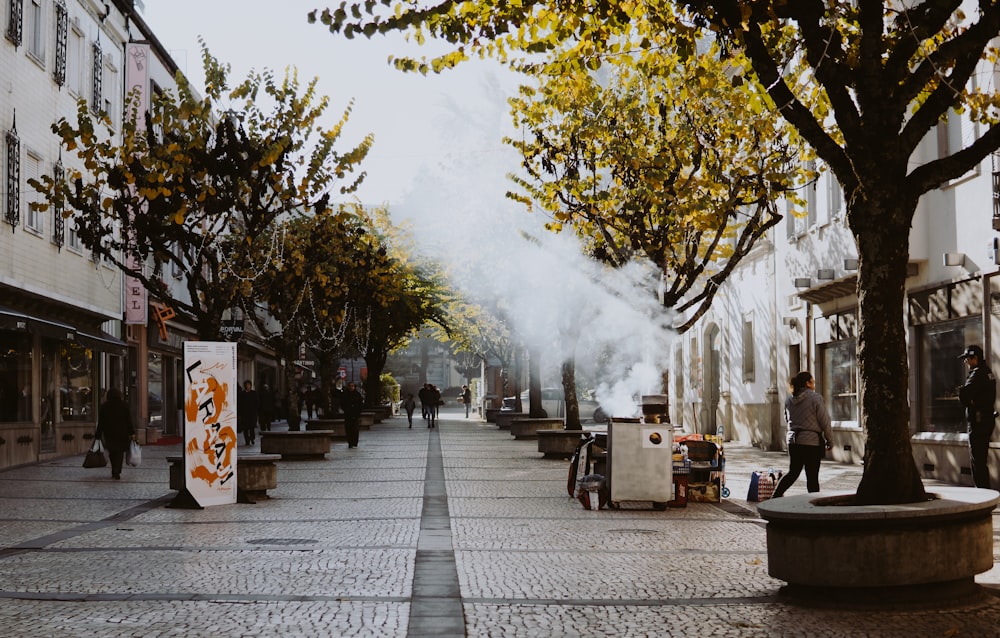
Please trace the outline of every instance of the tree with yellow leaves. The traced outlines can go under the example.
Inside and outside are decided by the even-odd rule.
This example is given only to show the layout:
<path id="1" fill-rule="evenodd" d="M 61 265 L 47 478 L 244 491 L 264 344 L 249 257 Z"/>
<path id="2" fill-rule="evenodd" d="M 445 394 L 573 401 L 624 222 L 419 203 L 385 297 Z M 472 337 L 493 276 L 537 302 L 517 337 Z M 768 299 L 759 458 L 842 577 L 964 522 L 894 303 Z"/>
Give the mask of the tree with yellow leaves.
<path id="1" fill-rule="evenodd" d="M 282 254 L 281 237 L 274 234 L 278 219 L 324 209 L 331 193 L 353 193 L 365 175 L 358 170 L 372 142 L 371 136 L 344 153 L 335 148 L 351 109 L 329 130 L 317 126 L 329 104 L 329 98 L 316 96 L 314 81 L 302 87 L 294 71 L 277 80 L 270 71 L 252 72 L 238 85 L 229 87 L 229 67 L 216 60 L 203 44 L 202 52 L 208 95 L 200 98 L 181 74 L 177 76 L 177 91 L 154 95 L 149 113 L 136 113 L 133 100 L 120 132 L 114 130 L 107 114 L 93 114 L 82 100 L 74 124 L 64 118 L 52 126 L 66 150 L 76 154 L 80 168 L 68 168 L 65 178 L 47 175 L 31 183 L 45 198 L 39 208 L 53 207 L 74 223 L 83 244 L 146 286 L 151 298 L 171 306 L 190 317 L 202 339 L 218 340 L 224 311 L 252 303 L 254 279 Z M 175 295 L 164 281 L 178 272 L 187 294 Z"/>
<path id="2" fill-rule="evenodd" d="M 910 446 L 906 328 L 903 321 L 909 232 L 920 196 L 970 171 L 1000 147 L 1000 96 L 992 82 L 977 82 L 975 77 L 984 67 L 990 74 L 998 58 L 995 39 L 1000 30 L 1000 2 L 928 2 L 801 0 L 654 0 L 647 2 L 584 0 L 570 3 L 551 0 L 470 0 L 425 6 L 407 2 L 343 2 L 336 9 L 313 13 L 310 17 L 347 36 L 403 31 L 420 40 L 432 37 L 455 45 L 435 60 L 397 59 L 397 66 L 425 72 L 454 66 L 472 54 L 510 59 L 513 54 L 556 54 L 556 63 L 600 68 L 610 57 L 626 53 L 644 56 L 656 40 L 639 40 L 640 50 L 633 50 L 630 35 L 639 23 L 689 43 L 691 52 L 703 36 L 717 40 L 721 57 L 742 53 L 748 62 L 742 78 L 759 86 L 771 113 L 780 115 L 833 171 L 844 190 L 848 224 L 858 249 L 860 420 L 866 435 L 864 474 L 856 495 L 861 504 L 909 503 L 927 498 Z M 940 123 L 963 111 L 981 130 L 923 163 L 910 163 L 915 152 Z"/>

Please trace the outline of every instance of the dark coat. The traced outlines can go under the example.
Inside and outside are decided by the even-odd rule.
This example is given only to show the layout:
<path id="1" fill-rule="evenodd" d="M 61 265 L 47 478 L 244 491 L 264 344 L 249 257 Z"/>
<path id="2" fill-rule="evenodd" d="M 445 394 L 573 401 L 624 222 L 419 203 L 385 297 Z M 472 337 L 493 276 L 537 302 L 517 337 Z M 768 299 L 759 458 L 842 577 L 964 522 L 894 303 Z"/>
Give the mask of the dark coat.
<path id="1" fill-rule="evenodd" d="M 966 411 L 966 415 L 969 425 L 992 424 L 995 418 L 996 384 L 994 376 L 990 369 L 984 364 L 980 363 L 977 367 L 971 369 L 964 385 L 959 388 L 959 398 Z"/>
<path id="2" fill-rule="evenodd" d="M 360 418 L 364 400 L 362 394 L 356 389 L 354 390 L 344 389 L 341 395 L 341 406 L 346 418 Z"/>
<path id="3" fill-rule="evenodd" d="M 257 424 L 259 413 L 259 403 L 256 391 L 252 390 L 248 392 L 239 388 L 237 395 L 237 428 L 240 432 L 253 430 Z"/>
<path id="4" fill-rule="evenodd" d="M 131 420 L 128 406 L 122 398 L 109 397 L 105 402 L 101 404 L 95 436 L 103 440 L 106 447 L 110 450 L 124 450 L 128 445 L 131 438 L 136 432 Z"/>

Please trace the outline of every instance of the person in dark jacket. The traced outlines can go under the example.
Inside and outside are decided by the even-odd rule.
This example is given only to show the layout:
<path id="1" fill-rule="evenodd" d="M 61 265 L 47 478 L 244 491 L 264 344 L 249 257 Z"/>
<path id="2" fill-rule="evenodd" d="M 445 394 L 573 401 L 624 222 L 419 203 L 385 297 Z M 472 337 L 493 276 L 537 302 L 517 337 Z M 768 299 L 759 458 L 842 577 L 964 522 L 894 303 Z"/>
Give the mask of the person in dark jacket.
<path id="1" fill-rule="evenodd" d="M 104 445 L 108 452 L 111 466 L 112 479 L 120 480 L 124 456 L 127 448 L 131 441 L 135 439 L 135 430 L 131 420 L 128 406 L 123 399 L 121 391 L 116 388 L 108 389 L 107 397 L 105 401 L 100 407 L 95 437 L 103 440 Z"/>
<path id="2" fill-rule="evenodd" d="M 442 403 L 443 403 L 440 390 L 435 386 L 429 383 L 428 398 L 429 428 L 436 428 L 438 420 L 439 410 Z"/>
<path id="3" fill-rule="evenodd" d="M 428 420 L 429 418 L 430 399 L 429 395 L 430 389 L 430 384 L 425 383 L 418 392 L 418 396 L 421 406 L 423 419 Z"/>
<path id="4" fill-rule="evenodd" d="M 243 389 L 237 392 L 237 430 L 243 433 L 244 439 L 246 445 L 252 445 L 255 441 L 255 433 L 259 416 L 259 402 L 257 394 L 253 389 L 251 380 L 245 380 Z"/>
<path id="5" fill-rule="evenodd" d="M 815 381 L 810 372 L 802 371 L 795 375 L 790 382 L 792 394 L 786 401 L 784 408 L 788 429 L 788 447 L 790 466 L 788 473 L 783 476 L 776 486 L 773 494 L 774 498 L 780 497 L 798 478 L 804 468 L 806 473 L 808 493 L 820 491 L 819 470 L 824 448 L 832 449 L 832 430 L 830 418 L 821 395 L 815 392 Z"/>
<path id="6" fill-rule="evenodd" d="M 266 382 L 259 394 L 259 424 L 261 432 L 270 430 L 270 426 L 274 419 L 275 415 L 275 400 L 274 393 L 270 388 Z"/>
<path id="7" fill-rule="evenodd" d="M 996 383 L 994 375 L 985 363 L 983 350 L 980 346 L 971 345 L 958 357 L 964 360 L 969 369 L 968 376 L 964 384 L 958 390 L 960 402 L 964 406 L 967 420 L 971 470 L 976 487 L 990 489 L 990 478 L 988 460 L 989 445 L 995 425 L 995 417 Z"/>
<path id="8" fill-rule="evenodd" d="M 342 391 L 341 402 L 341 408 L 345 416 L 345 432 L 347 441 L 349 448 L 354 448 L 358 447 L 360 423 L 360 418 L 363 405 L 363 395 L 358 391 L 355 382 L 349 382 L 346 389 Z"/>

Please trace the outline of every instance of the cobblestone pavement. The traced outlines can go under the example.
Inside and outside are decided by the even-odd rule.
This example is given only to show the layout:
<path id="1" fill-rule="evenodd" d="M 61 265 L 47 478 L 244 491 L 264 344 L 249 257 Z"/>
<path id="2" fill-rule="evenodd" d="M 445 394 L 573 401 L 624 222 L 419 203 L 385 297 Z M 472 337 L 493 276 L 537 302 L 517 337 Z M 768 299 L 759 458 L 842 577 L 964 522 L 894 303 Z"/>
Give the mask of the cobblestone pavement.
<path id="1" fill-rule="evenodd" d="M 534 440 L 518 441 L 495 426 L 446 411 L 437 430 L 427 429 L 419 418 L 409 430 L 404 418 L 393 418 L 362 432 L 357 450 L 337 441 L 325 460 L 278 462 L 278 487 L 256 504 L 222 505 L 199 510 L 171 509 L 166 456 L 179 454 L 179 446 L 145 446 L 141 468 L 125 468 L 121 481 L 112 481 L 108 469 L 83 470 L 81 456 L 0 472 L 0 634 L 5 637 L 416 636 L 548 637 L 553 636 L 829 637 L 1000 636 L 1000 599 L 992 596 L 963 605 L 935 608 L 845 609 L 791 604 L 778 595 L 782 582 L 767 576 L 765 526 L 745 498 L 751 469 L 785 468 L 786 456 L 735 445 L 726 446 L 728 500 L 660 511 L 637 506 L 591 512 L 566 495 L 567 461 L 543 459 Z M 825 461 L 820 475 L 824 489 L 853 489 L 860 478 L 860 468 Z M 1000 591 L 1000 569 L 976 577 L 989 591 Z M 789 493 L 804 492 L 804 478 Z"/>

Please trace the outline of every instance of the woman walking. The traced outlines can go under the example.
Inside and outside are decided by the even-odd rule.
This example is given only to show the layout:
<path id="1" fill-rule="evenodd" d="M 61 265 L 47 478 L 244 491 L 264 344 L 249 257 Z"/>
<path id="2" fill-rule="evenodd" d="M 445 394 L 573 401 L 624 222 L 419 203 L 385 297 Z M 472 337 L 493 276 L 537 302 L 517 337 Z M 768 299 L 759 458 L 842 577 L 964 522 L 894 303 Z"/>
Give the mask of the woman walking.
<path id="1" fill-rule="evenodd" d="M 821 395 L 815 392 L 815 381 L 811 373 L 802 370 L 790 380 L 792 395 L 786 400 L 784 408 L 788 429 L 788 446 L 790 462 L 789 472 L 779 481 L 772 497 L 780 497 L 798 478 L 804 468 L 806 473 L 807 489 L 810 493 L 819 491 L 819 469 L 824 447 L 828 449 L 832 448 L 832 431 L 830 418 Z"/>
<path id="2" fill-rule="evenodd" d="M 116 388 L 112 388 L 108 390 L 106 401 L 100 407 L 95 437 L 103 440 L 105 446 L 108 451 L 110 459 L 112 478 L 116 480 L 120 479 L 124 456 L 129 443 L 135 439 L 135 430 L 130 418 L 128 406 L 123 399 L 121 391 Z"/>

